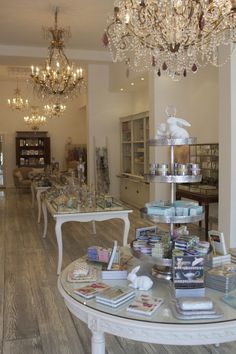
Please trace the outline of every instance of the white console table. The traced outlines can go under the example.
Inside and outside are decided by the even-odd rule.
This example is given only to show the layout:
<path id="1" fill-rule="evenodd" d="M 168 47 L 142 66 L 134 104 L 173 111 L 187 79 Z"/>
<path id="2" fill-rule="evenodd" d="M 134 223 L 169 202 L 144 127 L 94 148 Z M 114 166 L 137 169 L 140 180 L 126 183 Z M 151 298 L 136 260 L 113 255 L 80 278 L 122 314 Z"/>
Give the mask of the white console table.
<path id="1" fill-rule="evenodd" d="M 102 209 L 101 207 L 89 208 L 82 208 L 77 211 L 71 211 L 60 212 L 56 211 L 51 203 L 44 199 L 42 202 L 42 207 L 44 222 L 44 226 L 43 237 L 45 238 L 47 233 L 48 219 L 48 215 L 47 210 L 56 221 L 55 227 L 55 231 L 58 247 L 58 259 L 57 274 L 60 274 L 62 265 L 63 248 L 62 241 L 62 232 L 61 228 L 64 223 L 72 221 L 81 222 L 93 222 L 93 233 L 96 233 L 95 225 L 95 221 L 103 221 L 117 218 L 122 219 L 124 223 L 123 240 L 123 245 L 127 245 L 130 223 L 128 215 L 132 210 L 124 206 L 115 210 L 115 208 L 111 209 Z"/>
<path id="2" fill-rule="evenodd" d="M 153 287 L 151 291 L 153 295 L 164 298 L 164 304 L 151 316 L 141 316 L 130 313 L 126 311 L 127 304 L 132 300 L 113 310 L 111 307 L 99 304 L 94 299 L 88 300 L 74 294 L 73 289 L 85 285 L 80 283 L 69 283 L 67 280 L 67 273 L 73 265 L 73 262 L 62 272 L 58 279 L 58 289 L 64 299 L 66 305 L 71 313 L 87 324 L 92 333 L 91 348 L 92 354 L 105 354 L 105 340 L 104 333 L 108 333 L 133 340 L 166 345 L 196 345 L 219 344 L 236 340 L 236 310 L 223 303 L 220 299 L 224 294 L 207 288 L 206 293 L 223 312 L 225 314 L 223 318 L 216 320 L 202 319 L 204 320 L 179 320 L 174 318 L 170 309 L 171 297 L 168 282 L 156 279 Z M 112 286 L 116 283 L 122 285 L 127 285 L 127 280 L 113 281 Z M 103 282 L 109 284 L 109 279 Z M 232 293 L 236 294 L 236 290 Z"/>

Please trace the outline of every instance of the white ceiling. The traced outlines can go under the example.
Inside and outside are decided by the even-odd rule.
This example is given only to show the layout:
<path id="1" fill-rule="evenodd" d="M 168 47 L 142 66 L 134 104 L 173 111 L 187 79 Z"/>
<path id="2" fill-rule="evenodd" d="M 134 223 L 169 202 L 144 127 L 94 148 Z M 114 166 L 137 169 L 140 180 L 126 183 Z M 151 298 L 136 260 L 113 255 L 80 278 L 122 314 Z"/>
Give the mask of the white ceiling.
<path id="1" fill-rule="evenodd" d="M 65 52 L 69 59 L 80 64 L 84 67 L 89 62 L 111 62 L 111 57 L 108 49 L 103 46 L 102 39 L 108 16 L 113 13 L 114 0 L 55 0 L 55 2 L 51 0 L 0 0 L 0 79 L 15 79 L 15 69 L 22 72 L 17 75 L 19 79 L 24 76 L 24 68 L 27 67 L 29 71 L 31 65 L 43 65 L 44 61 L 48 54 L 47 48 L 49 44 L 49 40 L 44 38 L 43 27 L 54 27 L 54 15 L 56 7 L 59 7 L 58 20 L 58 25 L 62 27 L 70 27 L 71 37 L 66 43 Z M 137 79 L 137 87 L 130 87 L 130 83 L 135 80 L 135 75 L 130 74 L 130 80 L 127 80 L 124 68 L 116 83 L 116 89 L 123 86 L 127 87 L 131 90 L 138 89 L 141 78 Z M 9 72 L 11 65 L 13 70 Z M 117 64 L 113 64 L 116 68 Z"/>

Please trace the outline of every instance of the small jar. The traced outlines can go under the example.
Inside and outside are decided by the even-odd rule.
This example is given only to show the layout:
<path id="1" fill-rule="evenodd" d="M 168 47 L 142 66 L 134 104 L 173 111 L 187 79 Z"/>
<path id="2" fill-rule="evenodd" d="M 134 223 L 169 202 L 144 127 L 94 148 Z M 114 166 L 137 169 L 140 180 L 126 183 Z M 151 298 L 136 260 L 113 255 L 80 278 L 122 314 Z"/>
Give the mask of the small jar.
<path id="1" fill-rule="evenodd" d="M 188 166 L 185 164 L 178 164 L 177 170 L 177 174 L 181 176 L 189 175 L 188 174 Z"/>
<path id="2" fill-rule="evenodd" d="M 149 163 L 149 172 L 151 175 L 155 175 L 156 173 L 156 164 L 155 163 L 151 163 L 150 165 Z"/>
<path id="3" fill-rule="evenodd" d="M 200 171 L 199 164 L 189 164 L 191 165 L 190 168 L 190 174 L 195 175 L 193 176 L 197 176 L 200 175 Z"/>
<path id="4" fill-rule="evenodd" d="M 157 174 L 162 176 L 166 176 L 168 173 L 168 164 L 162 163 L 164 164 L 158 164 L 157 169 Z"/>

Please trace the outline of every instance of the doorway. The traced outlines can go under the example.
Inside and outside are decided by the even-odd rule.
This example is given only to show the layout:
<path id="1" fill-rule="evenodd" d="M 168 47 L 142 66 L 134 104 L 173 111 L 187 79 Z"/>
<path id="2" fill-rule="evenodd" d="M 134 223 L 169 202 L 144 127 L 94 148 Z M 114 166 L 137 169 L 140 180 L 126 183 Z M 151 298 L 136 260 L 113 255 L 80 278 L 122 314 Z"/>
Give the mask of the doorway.
<path id="1" fill-rule="evenodd" d="M 4 165 L 5 161 L 4 150 L 5 152 L 4 145 L 4 135 L 0 133 L 0 189 L 3 188 L 5 188 L 5 167 Z"/>

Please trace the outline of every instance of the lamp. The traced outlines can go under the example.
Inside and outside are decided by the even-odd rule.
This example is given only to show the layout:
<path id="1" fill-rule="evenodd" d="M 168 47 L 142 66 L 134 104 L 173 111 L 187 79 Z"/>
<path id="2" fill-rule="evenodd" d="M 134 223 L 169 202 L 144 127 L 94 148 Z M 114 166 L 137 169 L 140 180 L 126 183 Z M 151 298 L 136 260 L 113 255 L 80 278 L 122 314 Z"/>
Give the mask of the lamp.
<path id="1" fill-rule="evenodd" d="M 109 17 L 103 39 L 104 45 L 109 47 L 114 62 L 118 61 L 122 61 L 129 65 L 133 70 L 143 70 L 153 68 L 159 76 L 164 72 L 173 79 L 183 76 L 186 76 L 188 72 L 196 72 L 199 66 L 211 63 L 214 65 L 220 65 L 218 57 L 218 49 L 220 45 L 229 45 L 236 41 L 236 0 L 123 0 L 116 0 L 114 6 L 114 14 Z"/>
<path id="2" fill-rule="evenodd" d="M 45 63 L 44 68 L 40 69 L 37 67 L 31 66 L 31 78 L 33 82 L 35 91 L 37 92 L 40 97 L 44 99 L 50 97 L 67 99 L 68 98 L 73 98 L 76 94 L 80 93 L 81 89 L 86 87 L 82 68 L 78 68 L 74 70 L 73 64 L 70 63 L 64 52 L 64 38 L 69 37 L 70 31 L 64 28 L 58 27 L 57 21 L 58 13 L 58 8 L 56 8 L 55 15 L 55 22 L 54 27 L 51 27 L 45 30 L 45 37 L 50 36 L 52 37 L 49 47 L 49 55 Z"/>
<path id="3" fill-rule="evenodd" d="M 12 99 L 8 99 L 8 104 L 9 106 L 12 110 L 21 111 L 28 108 L 28 101 L 26 98 L 25 100 L 22 98 L 20 89 L 18 87 L 18 81 L 17 83 L 17 87 L 14 91 L 14 97 Z"/>
<path id="4" fill-rule="evenodd" d="M 24 119 L 25 123 L 30 126 L 32 130 L 39 130 L 40 126 L 45 125 L 46 123 L 46 117 L 39 114 L 39 107 L 37 106 L 31 106 L 31 115 L 29 116 L 25 116 Z"/>
<path id="5" fill-rule="evenodd" d="M 46 116 L 50 118 L 56 118 L 62 115 L 66 108 L 66 105 L 64 105 L 58 102 L 54 102 L 56 103 L 50 103 L 46 105 L 44 105 L 44 111 Z"/>

